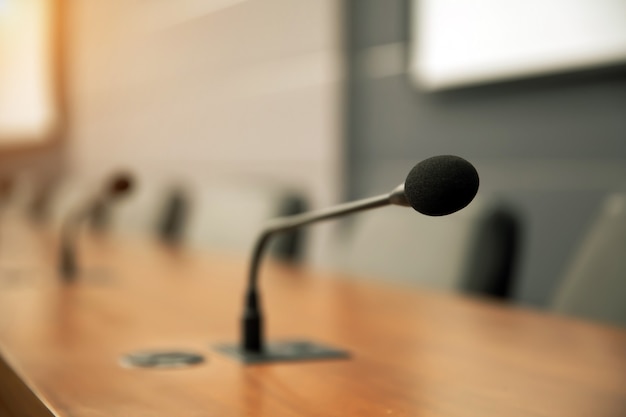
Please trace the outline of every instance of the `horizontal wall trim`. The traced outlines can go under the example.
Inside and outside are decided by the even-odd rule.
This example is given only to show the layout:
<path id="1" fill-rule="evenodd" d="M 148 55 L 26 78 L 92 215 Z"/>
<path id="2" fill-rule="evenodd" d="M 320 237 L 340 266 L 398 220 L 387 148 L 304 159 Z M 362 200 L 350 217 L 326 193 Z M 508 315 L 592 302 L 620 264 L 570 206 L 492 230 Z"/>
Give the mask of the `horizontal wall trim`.
<path id="1" fill-rule="evenodd" d="M 471 161 L 476 167 L 481 177 L 481 187 L 490 190 L 499 190 L 506 188 L 536 190 L 589 190 L 593 189 L 602 190 L 626 190 L 626 159 L 595 159 L 589 160 L 538 158 L 519 159 L 509 158 L 500 159 L 472 159 Z M 364 166 L 371 167 L 372 175 L 386 171 L 385 178 L 402 172 L 416 161 L 404 159 L 377 161 L 363 161 Z"/>

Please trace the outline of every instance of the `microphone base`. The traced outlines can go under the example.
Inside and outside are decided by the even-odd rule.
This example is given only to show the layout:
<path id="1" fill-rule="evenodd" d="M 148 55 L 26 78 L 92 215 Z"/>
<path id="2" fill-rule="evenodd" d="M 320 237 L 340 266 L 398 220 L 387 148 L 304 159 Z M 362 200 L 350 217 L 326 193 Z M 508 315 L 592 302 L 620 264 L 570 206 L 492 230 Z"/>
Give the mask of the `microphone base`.
<path id="1" fill-rule="evenodd" d="M 307 361 L 314 360 L 339 359 L 345 359 L 349 358 L 349 352 L 303 340 L 287 340 L 268 343 L 262 352 L 249 352 L 244 350 L 240 345 L 230 344 L 219 345 L 215 347 L 216 350 L 241 362 L 247 365 L 280 362 Z"/>
<path id="2" fill-rule="evenodd" d="M 205 361 L 204 356 L 198 353 L 187 351 L 172 350 L 174 351 L 142 351 L 131 353 L 121 358 L 120 363 L 123 367 L 134 368 L 134 367 L 145 368 L 182 368 L 200 364 Z"/>

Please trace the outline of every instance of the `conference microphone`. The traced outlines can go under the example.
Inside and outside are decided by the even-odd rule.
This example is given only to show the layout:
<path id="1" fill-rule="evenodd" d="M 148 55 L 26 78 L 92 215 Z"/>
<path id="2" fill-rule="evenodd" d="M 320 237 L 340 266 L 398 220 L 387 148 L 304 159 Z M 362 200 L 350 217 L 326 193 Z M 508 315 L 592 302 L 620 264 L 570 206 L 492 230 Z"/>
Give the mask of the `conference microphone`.
<path id="1" fill-rule="evenodd" d="M 3 177 L 1 178 L 0 179 L 0 201 L 3 205 L 8 200 L 12 193 L 13 189 L 13 181 L 11 177 Z"/>
<path id="2" fill-rule="evenodd" d="M 36 223 L 44 223 L 50 215 L 49 211 L 50 211 L 51 200 L 53 199 L 53 194 L 56 190 L 58 183 L 56 178 L 43 180 L 38 183 L 31 199 L 27 207 L 29 218 Z"/>
<path id="3" fill-rule="evenodd" d="M 60 257 L 59 272 L 64 281 L 71 282 L 77 278 L 79 271 L 77 256 L 76 243 L 80 226 L 85 220 L 90 218 L 95 211 L 116 201 L 133 190 L 133 181 L 131 175 L 124 173 L 114 175 L 110 180 L 106 182 L 102 190 L 77 209 L 69 214 L 65 219 L 62 225 L 61 234 Z"/>
<path id="4" fill-rule="evenodd" d="M 242 339 L 239 345 L 228 345 L 218 346 L 219 350 L 237 358 L 245 363 L 326 358 L 346 356 L 345 352 L 304 341 L 276 343 L 265 346 L 263 334 L 263 321 L 258 284 L 258 273 L 263 253 L 273 235 L 295 229 L 316 222 L 388 205 L 410 206 L 420 213 L 431 216 L 444 216 L 465 208 L 474 199 L 479 187 L 479 176 L 473 165 L 459 156 L 443 155 L 429 158 L 419 163 L 409 172 L 404 183 L 400 185 L 387 194 L 343 204 L 327 209 L 270 220 L 262 230 L 255 244 L 249 271 L 248 286 L 245 297 L 245 307 L 241 325 Z"/>
<path id="5" fill-rule="evenodd" d="M 6 176 L 1 178 L 0 179 L 0 223 L 6 223 L 4 220 L 5 212 L 9 203 L 11 197 L 13 193 L 13 181 L 11 177 Z M 4 242 L 5 234 L 3 225 L 0 224 L 0 254 L 4 249 Z"/>

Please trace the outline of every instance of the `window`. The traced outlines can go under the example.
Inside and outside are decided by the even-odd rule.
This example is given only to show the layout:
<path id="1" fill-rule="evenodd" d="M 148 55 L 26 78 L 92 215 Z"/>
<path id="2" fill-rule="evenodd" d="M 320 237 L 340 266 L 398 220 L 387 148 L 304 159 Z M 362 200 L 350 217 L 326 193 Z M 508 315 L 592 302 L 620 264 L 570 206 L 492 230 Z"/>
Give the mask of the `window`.
<path id="1" fill-rule="evenodd" d="M 56 2 L 52 0 L 0 0 L 0 149 L 38 145 L 52 139 L 59 123 L 58 86 L 57 80 L 55 22 Z"/>

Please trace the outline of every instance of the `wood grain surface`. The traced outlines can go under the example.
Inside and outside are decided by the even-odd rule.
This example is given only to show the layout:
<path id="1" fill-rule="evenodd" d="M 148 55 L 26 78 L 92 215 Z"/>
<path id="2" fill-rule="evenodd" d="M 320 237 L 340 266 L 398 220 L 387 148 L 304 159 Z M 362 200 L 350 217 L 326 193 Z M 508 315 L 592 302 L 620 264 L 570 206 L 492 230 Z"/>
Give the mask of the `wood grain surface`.
<path id="1" fill-rule="evenodd" d="M 217 343 L 237 341 L 247 259 L 225 254 L 173 250 L 141 241 L 84 238 L 82 244 L 83 277 L 75 284 L 63 286 L 55 272 L 55 242 L 47 233 L 31 233 L 25 246 L 21 273 L 2 271 L 0 281 L 0 407 L 0 416 L 57 416 L 80 417 L 111 416 L 218 416 L 285 417 L 290 416 L 523 417 L 626 417 L 626 331 L 614 328 L 461 296 L 438 293 L 266 262 L 261 277 L 269 340 L 298 337 L 350 350 L 350 359 L 245 366 L 213 350 Z M 132 351 L 182 348 L 207 355 L 205 363 L 184 369 L 139 369 L 120 366 L 120 357 Z"/>

